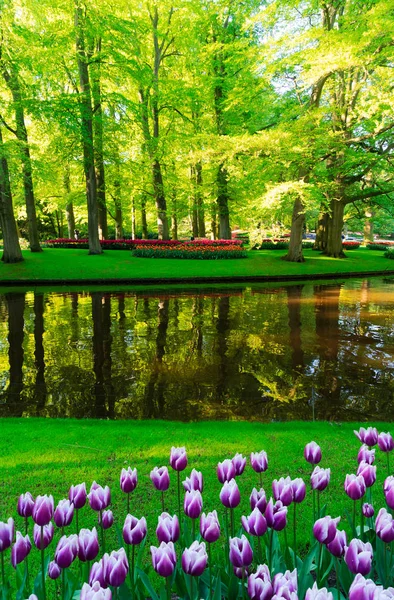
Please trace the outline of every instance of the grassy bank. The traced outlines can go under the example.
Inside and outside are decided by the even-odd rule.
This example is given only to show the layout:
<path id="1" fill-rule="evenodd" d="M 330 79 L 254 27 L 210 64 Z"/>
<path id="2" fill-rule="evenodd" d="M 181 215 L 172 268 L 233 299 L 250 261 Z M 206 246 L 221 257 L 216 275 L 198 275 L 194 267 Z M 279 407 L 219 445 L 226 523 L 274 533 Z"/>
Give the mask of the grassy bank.
<path id="1" fill-rule="evenodd" d="M 161 280 L 165 279 L 206 278 L 218 279 L 222 278 L 263 277 L 296 277 L 304 275 L 310 277 L 323 277 L 327 274 L 340 276 L 350 272 L 357 274 L 388 271 L 394 269 L 393 262 L 384 257 L 382 252 L 362 249 L 348 251 L 346 259 L 332 259 L 310 250 L 305 251 L 305 264 L 289 263 L 280 259 L 286 253 L 277 250 L 251 251 L 246 259 L 230 260 L 205 261 L 178 259 L 153 259 L 132 257 L 130 251 L 106 251 L 100 256 L 89 256 L 86 250 L 64 249 L 45 249 L 42 253 L 34 254 L 24 250 L 25 262 L 13 265 L 0 264 L 0 284 L 16 281 L 64 281 L 117 279 L 122 280 Z"/>

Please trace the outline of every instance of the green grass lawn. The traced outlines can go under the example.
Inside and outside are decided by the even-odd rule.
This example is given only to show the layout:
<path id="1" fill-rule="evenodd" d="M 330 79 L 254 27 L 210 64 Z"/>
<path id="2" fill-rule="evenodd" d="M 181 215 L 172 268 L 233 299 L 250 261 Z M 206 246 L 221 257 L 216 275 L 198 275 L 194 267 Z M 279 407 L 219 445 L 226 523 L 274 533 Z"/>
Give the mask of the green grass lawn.
<path id="1" fill-rule="evenodd" d="M 305 251 L 305 264 L 290 263 L 280 259 L 286 252 L 277 250 L 249 251 L 247 259 L 219 260 L 152 259 L 134 258 L 129 251 L 106 251 L 100 256 L 89 256 L 86 250 L 70 249 L 45 249 L 42 253 L 34 254 L 24 250 L 25 262 L 13 265 L 0 263 L 0 283 L 16 281 L 59 281 L 116 279 L 120 280 L 175 279 L 190 279 L 209 278 L 217 280 L 221 278 L 266 277 L 296 277 L 304 275 L 322 277 L 328 274 L 335 274 L 339 277 L 347 273 L 373 273 L 394 270 L 394 262 L 384 257 L 383 252 L 362 249 L 348 251 L 346 259 L 332 259 L 310 250 Z"/>
<path id="2" fill-rule="evenodd" d="M 154 543 L 158 515 L 161 511 L 160 494 L 154 490 L 148 475 L 154 466 L 167 465 L 171 446 L 186 445 L 190 464 L 181 476 L 183 480 L 193 467 L 203 472 L 205 483 L 203 496 L 205 512 L 216 508 L 222 514 L 219 496 L 221 486 L 216 477 L 216 463 L 239 452 L 249 457 L 251 451 L 267 450 L 269 463 L 268 471 L 263 474 L 263 485 L 269 498 L 272 479 L 282 476 L 302 477 L 308 485 L 311 467 L 303 458 L 303 447 L 313 439 L 321 445 L 323 457 L 320 467 L 331 467 L 331 484 L 322 495 L 322 504 L 327 503 L 327 514 L 342 517 L 341 528 L 346 528 L 345 513 L 353 505 L 342 489 L 346 473 L 354 473 L 357 467 L 356 456 L 360 445 L 352 430 L 360 425 L 320 422 L 292 422 L 267 424 L 239 422 L 204 422 L 184 424 L 177 422 L 153 421 L 125 421 L 18 419 L 2 419 L 1 425 L 2 434 L 0 438 L 1 473 L 0 520 L 4 521 L 11 515 L 16 517 L 17 530 L 22 527 L 22 520 L 15 514 L 18 495 L 29 490 L 34 495 L 52 493 L 56 502 L 66 496 L 70 485 L 85 481 L 88 487 L 94 479 L 102 485 L 108 484 L 112 491 L 112 506 L 117 526 L 122 527 L 126 511 L 126 500 L 119 487 L 120 469 L 129 465 L 138 469 L 138 485 L 131 498 L 131 513 L 138 517 L 145 515 L 148 523 L 149 543 Z M 244 474 L 238 480 L 241 493 L 241 503 L 235 512 L 236 523 L 240 523 L 241 514 L 249 514 L 249 495 L 254 486 L 259 487 L 258 475 L 252 470 L 248 461 Z M 312 501 L 308 486 L 307 498 L 299 508 L 298 537 L 301 551 L 309 543 L 312 519 Z M 385 456 L 377 449 L 378 480 L 373 493 L 375 510 L 383 504 L 382 484 L 386 474 Z M 166 508 L 172 515 L 177 508 L 176 479 L 172 471 L 170 491 L 166 493 Z M 91 527 L 96 524 L 96 515 L 86 506 L 81 512 L 80 525 Z M 118 547 L 114 531 L 107 532 L 109 550 Z M 391 424 L 375 424 L 380 432 L 390 430 Z M 53 556 L 56 543 L 60 536 L 58 532 L 50 548 Z M 38 561 L 39 552 L 33 549 L 32 561 Z M 147 544 L 145 551 L 146 561 L 151 560 Z M 293 510 L 288 513 L 291 527 Z"/>

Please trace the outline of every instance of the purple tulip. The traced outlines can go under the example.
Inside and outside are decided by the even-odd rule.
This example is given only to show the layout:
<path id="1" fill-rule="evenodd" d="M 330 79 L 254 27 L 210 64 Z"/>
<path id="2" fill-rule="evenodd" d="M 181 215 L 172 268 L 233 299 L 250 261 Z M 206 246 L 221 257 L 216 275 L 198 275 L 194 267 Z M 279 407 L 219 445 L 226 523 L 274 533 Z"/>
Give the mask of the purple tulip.
<path id="1" fill-rule="evenodd" d="M 35 523 L 33 530 L 33 538 L 35 546 L 40 550 L 46 549 L 51 542 L 53 538 L 54 534 L 54 526 L 51 522 L 43 526 L 42 531 L 42 546 L 41 543 L 41 527 Z"/>
<path id="2" fill-rule="evenodd" d="M 35 594 L 31 594 L 28 599 L 29 600 L 38 600 L 38 598 Z"/>
<path id="3" fill-rule="evenodd" d="M 364 503 L 362 506 L 362 512 L 364 517 L 369 518 L 373 517 L 375 512 L 373 507 L 372 505 L 368 503 Z"/>
<path id="4" fill-rule="evenodd" d="M 11 558 L 11 563 L 14 568 L 26 558 L 30 552 L 31 548 L 31 544 L 30 539 L 28 535 L 24 536 L 18 531 L 16 533 L 16 541 L 12 547 Z"/>
<path id="5" fill-rule="evenodd" d="M 243 455 L 239 453 L 238 453 L 232 458 L 232 462 L 235 470 L 235 476 L 241 476 L 244 471 L 246 464 L 246 457 L 243 457 Z"/>
<path id="6" fill-rule="evenodd" d="M 159 491 L 163 492 L 168 490 L 170 483 L 168 468 L 165 466 L 158 468 L 159 467 L 154 467 L 150 474 L 150 478 L 155 488 Z"/>
<path id="7" fill-rule="evenodd" d="M 48 575 L 50 579 L 54 580 L 58 579 L 61 573 L 61 570 L 56 561 L 51 561 L 48 566 Z"/>
<path id="8" fill-rule="evenodd" d="M 353 500 L 358 500 L 364 496 L 366 490 L 366 486 L 364 478 L 362 475 L 358 475 L 352 474 L 351 475 L 347 474 L 345 479 L 344 488 L 347 495 Z"/>
<path id="9" fill-rule="evenodd" d="M 113 514 L 111 510 L 103 510 L 101 514 L 101 518 L 99 512 L 98 518 L 98 522 L 102 527 L 104 530 L 108 529 L 113 526 L 114 520 Z"/>
<path id="10" fill-rule="evenodd" d="M 287 523 L 287 506 L 284 506 L 282 502 L 278 501 L 274 504 L 272 497 L 267 505 L 265 513 L 265 517 L 267 522 L 268 527 L 269 527 L 276 531 L 280 531 L 284 529 Z"/>
<path id="11" fill-rule="evenodd" d="M 200 532 L 202 537 L 205 541 L 209 543 L 213 543 L 217 541 L 220 535 L 220 526 L 218 518 L 217 511 L 215 510 L 206 514 L 204 512 L 200 518 Z"/>
<path id="12" fill-rule="evenodd" d="M 326 469 L 316 466 L 313 471 L 310 479 L 311 481 L 311 488 L 314 490 L 323 491 L 328 485 L 330 481 L 330 472 L 331 474 L 330 468 Z"/>
<path id="13" fill-rule="evenodd" d="M 333 595 L 330 591 L 329 593 L 326 587 L 319 589 L 318 588 L 316 581 L 313 585 L 313 587 L 308 589 L 305 596 L 305 600 L 333 600 Z"/>
<path id="14" fill-rule="evenodd" d="M 365 576 L 370 572 L 372 563 L 373 551 L 370 542 L 364 543 L 360 539 L 355 538 L 350 541 L 349 546 L 345 547 L 345 556 L 344 554 L 345 561 L 350 571 L 355 574 L 359 573 Z"/>
<path id="15" fill-rule="evenodd" d="M 365 461 L 361 461 L 358 468 L 357 472 L 357 476 L 361 476 L 364 478 L 366 487 L 371 487 L 375 483 L 376 479 L 376 466 L 371 465 Z"/>
<path id="16" fill-rule="evenodd" d="M 346 532 L 344 531 L 336 530 L 335 536 L 333 540 L 327 544 L 327 548 L 332 555 L 338 558 L 342 557 L 344 553 L 347 542 Z"/>
<path id="17" fill-rule="evenodd" d="M 135 467 L 132 471 L 130 465 L 127 470 L 123 468 L 121 472 L 120 479 L 120 486 L 121 490 L 125 493 L 131 493 L 136 488 L 138 480 L 137 474 L 137 470 Z"/>
<path id="18" fill-rule="evenodd" d="M 350 587 L 349 592 L 349 600 L 376 600 L 376 592 L 378 591 L 378 587 L 372 580 L 368 579 L 367 580 L 360 574 L 356 574 L 356 575 Z M 383 586 L 379 586 L 380 589 Z"/>
<path id="19" fill-rule="evenodd" d="M 176 555 L 174 546 L 173 542 L 161 542 L 159 547 L 150 546 L 150 550 L 151 548 L 152 563 L 155 570 L 160 576 L 165 577 L 169 577 L 173 572 L 175 568 L 176 562 Z"/>
<path id="20" fill-rule="evenodd" d="M 48 525 L 52 518 L 54 513 L 54 500 L 52 495 L 45 495 L 43 496 L 37 496 L 36 500 L 35 500 L 32 512 L 32 516 L 35 523 L 40 526 Z"/>
<path id="21" fill-rule="evenodd" d="M 106 554 L 103 557 L 103 565 L 104 577 L 107 584 L 113 587 L 118 587 L 122 585 L 126 578 L 129 568 L 127 557 L 124 549 L 121 548 L 117 551 L 112 551 L 110 555 Z"/>
<path id="22" fill-rule="evenodd" d="M 167 543 L 171 541 L 175 543 L 179 538 L 180 534 L 180 530 L 179 521 L 177 515 L 171 516 L 168 512 L 163 512 L 158 518 L 158 525 L 156 531 L 156 533 L 159 543 L 163 542 Z"/>
<path id="23" fill-rule="evenodd" d="M 73 534 L 68 536 L 62 536 L 57 545 L 55 553 L 55 560 L 59 567 L 63 569 L 68 568 L 76 558 L 78 554 L 78 535 Z"/>
<path id="24" fill-rule="evenodd" d="M 375 449 L 369 449 L 368 445 L 363 444 L 360 448 L 360 449 L 358 453 L 357 458 L 358 463 L 364 461 L 369 464 L 373 464 L 375 460 Z"/>
<path id="25" fill-rule="evenodd" d="M 273 495 L 275 500 L 279 500 L 284 504 L 282 505 L 288 506 L 292 503 L 293 499 L 293 495 L 292 482 L 291 478 L 288 476 L 285 478 L 281 477 L 279 480 L 273 480 L 272 485 Z"/>
<path id="26" fill-rule="evenodd" d="M 76 485 L 77 486 L 72 485 L 69 490 L 69 500 L 73 503 L 75 508 L 79 510 L 86 504 L 87 497 L 86 486 L 85 482 L 81 483 Z"/>
<path id="27" fill-rule="evenodd" d="M 185 573 L 194 576 L 201 576 L 205 569 L 208 561 L 208 556 L 206 551 L 206 547 L 204 542 L 199 543 L 198 541 L 194 541 L 189 548 L 185 548 L 185 549 L 182 555 L 182 568 Z"/>
<path id="28" fill-rule="evenodd" d="M 376 535 L 386 543 L 391 543 L 394 539 L 394 524 L 392 515 L 388 513 L 385 508 L 381 508 L 376 518 L 375 525 Z"/>
<path id="29" fill-rule="evenodd" d="M 353 430 L 357 438 L 364 444 L 371 447 L 377 444 L 378 438 L 378 430 L 374 427 L 369 427 L 366 429 L 362 426 L 359 431 Z"/>
<path id="30" fill-rule="evenodd" d="M 64 500 L 60 500 L 54 512 L 54 521 L 57 527 L 64 527 L 69 525 L 72 521 L 74 513 L 74 504 L 67 499 L 62 499 Z"/>
<path id="31" fill-rule="evenodd" d="M 297 478 L 293 480 L 292 479 L 291 485 L 293 497 L 293 501 L 296 503 L 300 503 L 305 499 L 306 491 L 306 487 L 305 482 L 301 479 L 303 478 Z"/>
<path id="32" fill-rule="evenodd" d="M 253 453 L 250 454 L 250 459 L 251 465 L 253 470 L 257 473 L 265 472 L 267 470 L 268 466 L 268 461 L 267 454 L 263 449 L 262 451 Z"/>
<path id="33" fill-rule="evenodd" d="M 253 552 L 249 542 L 245 535 L 240 538 L 234 537 L 229 539 L 229 543 L 230 549 L 229 553 L 230 561 L 233 566 L 240 568 L 248 567 L 252 563 L 253 559 Z"/>
<path id="34" fill-rule="evenodd" d="M 223 484 L 231 480 L 236 476 L 236 472 L 235 467 L 231 459 L 226 459 L 222 462 L 217 464 L 217 475 L 219 482 Z"/>
<path id="35" fill-rule="evenodd" d="M 107 508 L 111 502 L 110 491 L 109 487 L 107 486 L 104 488 L 98 484 L 94 481 L 91 486 L 90 491 L 88 495 L 89 503 L 92 509 L 98 512 L 103 510 Z"/>
<path id="36" fill-rule="evenodd" d="M 329 516 L 325 516 L 325 517 L 318 519 L 315 523 L 313 527 L 313 534 L 317 541 L 322 544 L 327 544 L 333 541 L 335 537 L 337 529 L 337 525 L 340 520 L 340 516 L 334 519 Z"/>
<path id="37" fill-rule="evenodd" d="M 238 486 L 234 478 L 229 481 L 224 483 L 220 493 L 220 499 L 223 505 L 228 508 L 234 508 L 238 506 L 240 502 L 240 494 Z"/>
<path id="38" fill-rule="evenodd" d="M 170 464 L 172 468 L 176 471 L 183 471 L 186 467 L 188 462 L 187 455 L 185 447 L 181 447 L 175 448 L 174 445 L 171 449 L 170 458 Z"/>
<path id="39" fill-rule="evenodd" d="M 312 441 L 306 445 L 304 449 L 304 457 L 310 464 L 314 465 L 318 464 L 321 460 L 322 456 L 321 448 L 320 447 L 316 442 Z"/>
<path id="40" fill-rule="evenodd" d="M 184 511 L 187 516 L 193 519 L 195 519 L 199 517 L 201 513 L 203 504 L 202 496 L 200 491 L 196 490 L 186 492 L 184 500 Z"/>
<path id="41" fill-rule="evenodd" d="M 236 577 L 240 579 L 243 579 L 249 575 L 249 568 L 247 567 L 237 567 L 233 566 L 233 572 Z"/>
<path id="42" fill-rule="evenodd" d="M 86 529 L 81 529 L 78 536 L 78 555 L 79 559 L 83 562 L 89 562 L 93 560 L 97 557 L 99 551 L 99 547 L 98 536 L 95 526 L 92 530 Z"/>
<path id="43" fill-rule="evenodd" d="M 123 529 L 123 538 L 126 543 L 130 545 L 136 545 L 140 544 L 145 537 L 147 533 L 147 523 L 145 517 L 143 517 L 139 520 L 135 517 L 129 514 L 126 517 Z"/>
<path id="44" fill-rule="evenodd" d="M 80 596 L 80 600 L 112 600 L 112 593 L 110 589 L 105 589 L 101 587 L 99 582 L 95 581 L 91 587 L 88 583 L 84 583 L 82 587 Z"/>
<path id="45" fill-rule="evenodd" d="M 247 533 L 256 536 L 263 536 L 267 530 L 267 523 L 265 518 L 258 508 L 256 507 L 248 517 L 242 516 L 241 520 L 243 527 Z"/>
<path id="46" fill-rule="evenodd" d="M 33 497 L 30 492 L 26 492 L 25 494 L 21 494 L 18 499 L 17 510 L 18 514 L 22 517 L 26 518 L 31 516 L 33 511 L 34 501 Z"/>
<path id="47" fill-rule="evenodd" d="M 387 433 L 381 432 L 378 436 L 378 445 L 381 451 L 386 452 L 391 452 L 394 448 L 394 441 L 392 436 L 388 431 Z"/>
<path id="48" fill-rule="evenodd" d="M 265 492 L 263 488 L 262 487 L 259 491 L 255 488 L 254 487 L 250 496 L 250 504 L 251 510 L 253 510 L 257 507 L 260 511 L 263 515 L 265 511 L 267 506 L 267 501 Z"/>
<path id="49" fill-rule="evenodd" d="M 2 552 L 9 548 L 13 542 L 15 529 L 14 520 L 10 517 L 7 522 L 0 522 L 0 552 Z"/>
<path id="50" fill-rule="evenodd" d="M 198 491 L 203 492 L 203 477 L 202 473 L 193 469 L 189 478 L 188 476 L 183 483 L 183 486 L 186 491 L 190 491 L 194 490 Z"/>
<path id="51" fill-rule="evenodd" d="M 259 565 L 255 574 L 251 574 L 248 579 L 248 594 L 251 600 L 271 600 L 273 594 L 273 590 L 269 571 L 267 565 Z"/>
<path id="52" fill-rule="evenodd" d="M 104 571 L 104 562 L 102 558 L 97 562 L 93 563 L 90 571 L 89 578 L 89 583 L 92 587 L 97 581 L 102 588 L 107 588 L 108 584 L 106 583 Z"/>
<path id="53" fill-rule="evenodd" d="M 394 476 L 390 476 L 385 479 L 384 486 L 384 492 L 386 501 L 389 508 L 394 509 Z"/>
<path id="54" fill-rule="evenodd" d="M 293 598 L 291 595 L 289 598 L 288 594 L 297 593 L 298 589 L 297 574 L 297 569 L 294 569 L 291 573 L 288 569 L 284 574 L 279 573 L 274 576 L 273 582 L 273 586 L 274 596 L 282 597 L 282 592 L 287 591 L 283 597 L 289 600 Z"/>

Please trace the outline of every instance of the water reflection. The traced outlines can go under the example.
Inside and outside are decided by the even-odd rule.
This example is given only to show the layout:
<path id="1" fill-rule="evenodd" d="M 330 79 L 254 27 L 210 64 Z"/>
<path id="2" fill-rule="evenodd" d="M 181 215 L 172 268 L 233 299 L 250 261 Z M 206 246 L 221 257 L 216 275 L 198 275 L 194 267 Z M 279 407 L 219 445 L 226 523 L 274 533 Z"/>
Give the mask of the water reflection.
<path id="1" fill-rule="evenodd" d="M 220 419 L 242 418 L 263 420 L 282 419 L 304 419 L 365 420 L 369 418 L 392 420 L 394 416 L 394 331 L 393 280 L 371 280 L 326 285 L 300 284 L 277 288 L 258 286 L 234 290 L 227 289 L 157 292 L 136 292 L 46 293 L 40 292 L 0 294 L 0 415 L 5 416 L 29 416 L 123 418 Z"/>

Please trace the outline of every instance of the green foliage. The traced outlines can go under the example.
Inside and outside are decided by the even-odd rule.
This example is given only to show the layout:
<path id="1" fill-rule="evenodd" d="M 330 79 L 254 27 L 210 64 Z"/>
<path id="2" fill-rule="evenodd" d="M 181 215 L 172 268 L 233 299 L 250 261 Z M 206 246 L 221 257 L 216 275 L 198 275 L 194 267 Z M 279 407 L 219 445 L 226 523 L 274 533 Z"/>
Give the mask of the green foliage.
<path id="1" fill-rule="evenodd" d="M 386 258 L 394 260 L 394 249 L 392 248 L 390 248 L 386 250 L 384 255 L 385 257 Z"/>

